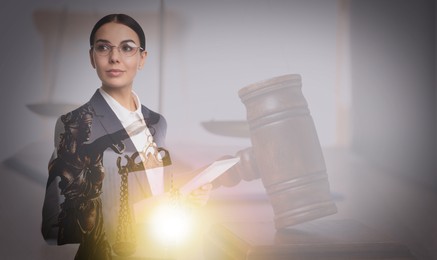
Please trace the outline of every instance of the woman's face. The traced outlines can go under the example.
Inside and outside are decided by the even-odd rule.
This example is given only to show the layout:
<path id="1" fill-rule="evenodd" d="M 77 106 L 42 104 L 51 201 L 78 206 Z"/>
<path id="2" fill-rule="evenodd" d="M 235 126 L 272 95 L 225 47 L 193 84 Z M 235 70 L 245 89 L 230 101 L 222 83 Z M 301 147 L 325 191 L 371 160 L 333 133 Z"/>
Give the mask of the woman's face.
<path id="1" fill-rule="evenodd" d="M 127 44 L 131 46 L 140 46 L 139 36 L 130 28 L 122 24 L 112 22 L 103 25 L 97 30 L 93 44 L 94 46 L 90 51 L 90 57 L 92 66 L 96 69 L 98 76 L 102 82 L 102 87 L 107 90 L 111 90 L 125 88 L 131 88 L 135 76 L 138 70 L 143 67 L 147 52 L 138 50 L 133 56 L 126 56 L 122 54 L 117 46 L 122 46 Z M 102 45 L 111 46 L 116 46 L 105 56 L 103 56 L 98 54 L 92 49 Z"/>

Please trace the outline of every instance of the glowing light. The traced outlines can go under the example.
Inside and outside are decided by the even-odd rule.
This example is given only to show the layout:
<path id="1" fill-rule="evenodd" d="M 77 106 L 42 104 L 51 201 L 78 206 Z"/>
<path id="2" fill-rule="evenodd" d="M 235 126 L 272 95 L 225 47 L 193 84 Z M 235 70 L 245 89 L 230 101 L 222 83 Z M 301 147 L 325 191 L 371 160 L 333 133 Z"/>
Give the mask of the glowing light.
<path id="1" fill-rule="evenodd" d="M 167 204 L 163 204 L 156 208 L 156 210 L 151 217 L 151 228 L 154 234 L 158 240 L 164 243 L 178 244 L 182 242 L 187 239 L 193 228 L 193 218 L 191 214 L 189 209 L 180 205 Z"/>

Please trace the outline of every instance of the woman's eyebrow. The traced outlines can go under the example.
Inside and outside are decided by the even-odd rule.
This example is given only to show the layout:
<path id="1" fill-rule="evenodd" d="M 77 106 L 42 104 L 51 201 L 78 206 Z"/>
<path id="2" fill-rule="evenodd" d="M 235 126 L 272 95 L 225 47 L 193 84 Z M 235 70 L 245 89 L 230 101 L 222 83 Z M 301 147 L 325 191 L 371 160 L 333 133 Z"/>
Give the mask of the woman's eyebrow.
<path id="1" fill-rule="evenodd" d="M 130 39 L 126 40 L 124 40 L 120 42 L 120 44 L 124 43 L 128 43 L 131 42 L 135 44 L 136 45 L 137 45 L 135 41 Z"/>
<path id="2" fill-rule="evenodd" d="M 102 39 L 98 39 L 97 41 L 96 39 L 96 43 L 100 42 L 107 43 L 112 43 L 108 40 Z M 131 42 L 135 44 L 136 44 L 134 40 L 128 39 L 126 40 L 124 40 L 120 42 L 120 44 L 123 43 Z"/>
<path id="3" fill-rule="evenodd" d="M 96 43 L 99 42 L 108 43 L 112 43 L 110 41 L 103 39 L 98 39 L 97 38 Z"/>

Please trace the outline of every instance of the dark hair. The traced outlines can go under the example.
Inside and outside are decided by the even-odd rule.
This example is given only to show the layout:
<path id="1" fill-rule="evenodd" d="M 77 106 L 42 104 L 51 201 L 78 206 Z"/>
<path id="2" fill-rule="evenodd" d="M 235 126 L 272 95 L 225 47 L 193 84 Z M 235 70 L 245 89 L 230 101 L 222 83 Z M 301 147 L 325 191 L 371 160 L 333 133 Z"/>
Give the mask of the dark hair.
<path id="1" fill-rule="evenodd" d="M 145 35 L 140 25 L 131 17 L 125 14 L 109 14 L 100 19 L 94 26 L 91 32 L 90 37 L 90 46 L 94 45 L 95 35 L 96 33 L 99 28 L 105 24 L 112 22 L 113 22 L 125 25 L 132 29 L 134 31 L 135 31 L 139 38 L 140 42 L 140 47 L 144 50 L 145 50 L 146 42 Z"/>

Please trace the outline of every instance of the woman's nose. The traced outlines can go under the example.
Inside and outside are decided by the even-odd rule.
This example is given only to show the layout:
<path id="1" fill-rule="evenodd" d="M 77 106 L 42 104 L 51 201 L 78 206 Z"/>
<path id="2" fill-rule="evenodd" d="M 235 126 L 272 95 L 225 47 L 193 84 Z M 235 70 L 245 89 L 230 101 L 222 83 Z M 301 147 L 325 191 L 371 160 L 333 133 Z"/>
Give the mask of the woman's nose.
<path id="1" fill-rule="evenodd" d="M 120 61 L 120 57 L 121 53 L 119 52 L 118 48 L 114 48 L 110 51 L 109 55 L 110 63 L 118 63 Z"/>

